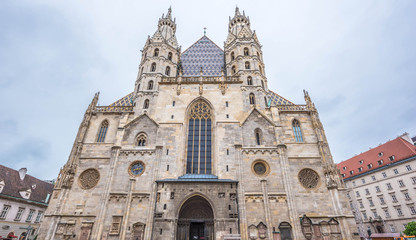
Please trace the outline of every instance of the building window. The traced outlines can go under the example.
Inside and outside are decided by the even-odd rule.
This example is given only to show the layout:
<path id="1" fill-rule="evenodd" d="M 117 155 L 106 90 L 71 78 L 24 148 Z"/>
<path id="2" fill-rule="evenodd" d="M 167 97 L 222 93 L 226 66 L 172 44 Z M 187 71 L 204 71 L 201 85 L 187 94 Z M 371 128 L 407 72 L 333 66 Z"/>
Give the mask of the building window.
<path id="1" fill-rule="evenodd" d="M 403 213 L 400 207 L 396 208 L 396 209 L 398 216 L 403 216 Z"/>
<path id="2" fill-rule="evenodd" d="M 368 218 L 366 212 L 362 212 L 362 213 L 364 220 L 367 220 Z"/>
<path id="3" fill-rule="evenodd" d="M 416 215 L 416 210 L 414 206 L 409 206 L 409 209 L 412 215 Z"/>
<path id="4" fill-rule="evenodd" d="M 299 121 L 296 119 L 294 119 L 292 123 L 292 125 L 293 129 L 296 142 L 303 142 L 303 139 L 301 130 Z"/>
<path id="5" fill-rule="evenodd" d="M 359 169 L 358 167 L 358 172 L 362 172 L 363 170 L 363 168 L 361 166 Z M 363 183 L 365 183 L 364 179 L 362 179 Z"/>
<path id="6" fill-rule="evenodd" d="M 360 208 L 364 208 L 364 206 L 362 202 L 363 201 L 359 201 Z"/>
<path id="7" fill-rule="evenodd" d="M 378 218 L 378 216 L 377 211 L 374 210 L 373 212 L 372 210 L 374 218 Z"/>
<path id="8" fill-rule="evenodd" d="M 20 207 L 19 206 L 18 211 L 16 215 L 14 220 L 16 221 L 20 221 L 22 216 L 25 209 L 26 208 L 22 208 Z"/>
<path id="9" fill-rule="evenodd" d="M 7 216 L 8 212 L 11 207 L 10 205 L 4 205 L 2 211 L 0 215 L 0 219 L 5 219 Z"/>
<path id="10" fill-rule="evenodd" d="M 262 81 L 261 79 L 261 83 L 263 90 L 265 88 L 264 83 L 263 79 Z"/>
<path id="11" fill-rule="evenodd" d="M 120 230 L 122 222 L 122 216 L 113 216 L 112 218 L 112 222 L 109 234 L 112 235 L 118 235 L 120 232 Z"/>
<path id="12" fill-rule="evenodd" d="M 416 177 L 412 177 L 411 179 L 413 184 L 416 184 Z"/>
<path id="13" fill-rule="evenodd" d="M 381 192 L 381 191 L 379 186 L 374 187 L 376 188 L 376 192 L 379 193 L 377 192 Z"/>
<path id="14" fill-rule="evenodd" d="M 377 154 L 379 155 L 377 156 L 382 157 L 383 156 L 383 152 L 381 152 Z"/>
<path id="15" fill-rule="evenodd" d="M 398 180 L 399 186 L 401 187 L 405 187 L 405 185 L 403 181 L 404 180 Z"/>
<path id="16" fill-rule="evenodd" d="M 262 133 L 261 135 L 261 130 L 257 128 L 255 131 L 256 145 L 261 145 L 261 137 Z"/>
<path id="17" fill-rule="evenodd" d="M 252 77 L 250 76 L 248 76 L 247 79 L 247 85 L 253 85 Z"/>
<path id="18" fill-rule="evenodd" d="M 152 63 L 151 66 L 151 72 L 155 72 L 156 70 L 156 63 Z"/>
<path id="19" fill-rule="evenodd" d="M 108 124 L 109 125 L 107 120 L 104 120 L 101 124 L 99 132 L 97 139 L 97 142 L 104 142 L 108 128 Z"/>
<path id="20" fill-rule="evenodd" d="M 254 105 L 255 103 L 255 97 L 253 93 L 250 93 L 249 96 L 249 101 L 251 105 Z"/>
<path id="21" fill-rule="evenodd" d="M 143 109 L 148 109 L 149 107 L 149 101 L 147 98 L 144 102 Z"/>
<path id="22" fill-rule="evenodd" d="M 388 190 L 392 190 L 392 188 L 391 183 L 387 183 L 386 185 Z"/>
<path id="23" fill-rule="evenodd" d="M 147 90 L 152 90 L 153 88 L 153 81 L 152 80 L 148 82 L 148 85 Z"/>
<path id="24" fill-rule="evenodd" d="M 165 71 L 165 75 L 169 76 L 170 74 L 170 68 L 171 67 L 167 66 Z"/>
<path id="25" fill-rule="evenodd" d="M 352 174 L 353 176 L 354 172 L 352 169 L 349 173 L 350 173 L 351 176 Z"/>
<path id="26" fill-rule="evenodd" d="M 370 195 L 369 189 L 365 189 L 366 195 Z"/>
<path id="27" fill-rule="evenodd" d="M 381 205 L 384 205 L 385 203 L 384 197 L 381 196 L 379 197 Z"/>
<path id="28" fill-rule="evenodd" d="M 234 60 L 235 59 L 235 55 L 234 52 L 231 52 L 231 60 Z"/>
<path id="29" fill-rule="evenodd" d="M 250 69 L 250 64 L 247 60 L 247 62 L 245 62 L 245 69 L 248 70 Z"/>
<path id="30" fill-rule="evenodd" d="M 345 166 L 344 165 L 343 170 L 346 170 L 348 168 Z"/>
<path id="31" fill-rule="evenodd" d="M 367 165 L 368 169 L 371 169 L 372 168 L 372 164 L 371 163 Z"/>
<path id="32" fill-rule="evenodd" d="M 159 50 L 157 47 L 154 51 L 154 57 L 157 57 L 159 54 Z"/>
<path id="33" fill-rule="evenodd" d="M 371 180 L 376 181 L 376 177 L 374 175 L 370 177 L 373 179 Z"/>
<path id="34" fill-rule="evenodd" d="M 386 172 L 382 172 L 382 175 L 385 179 L 387 176 Z"/>
<path id="35" fill-rule="evenodd" d="M 346 177 L 345 176 L 345 174 L 341 174 L 342 178 Z"/>
<path id="36" fill-rule="evenodd" d="M 394 161 L 395 160 L 395 156 L 393 155 L 389 157 L 390 162 L 391 161 Z"/>
<path id="37" fill-rule="evenodd" d="M 410 165 L 406 165 L 406 167 L 407 171 L 411 171 L 412 169 Z"/>
<path id="38" fill-rule="evenodd" d="M 359 191 L 356 191 L 356 197 L 360 197 L 360 195 Z"/>
<path id="39" fill-rule="evenodd" d="M 233 73 L 231 74 L 235 74 L 236 72 L 236 67 L 234 66 L 232 66 L 231 72 Z"/>
<path id="40" fill-rule="evenodd" d="M 348 191 L 347 195 L 348 199 L 351 199 L 350 193 Z"/>
<path id="41" fill-rule="evenodd" d="M 360 160 L 359 163 L 360 165 L 363 164 L 363 160 Z"/>
<path id="42" fill-rule="evenodd" d="M 387 208 L 385 209 L 384 210 L 386 218 L 390 218 L 390 215 L 388 209 Z"/>
<path id="43" fill-rule="evenodd" d="M 34 209 L 30 209 L 30 211 L 27 217 L 26 222 L 31 222 L 33 216 L 35 212 L 35 210 Z"/>
<path id="44" fill-rule="evenodd" d="M 175 101 L 173 101 L 172 104 L 173 108 L 175 105 Z"/>
<path id="45" fill-rule="evenodd" d="M 396 201 L 397 203 L 397 199 L 395 195 L 396 194 L 391 194 L 392 201 L 395 203 Z"/>
<path id="46" fill-rule="evenodd" d="M 391 232 L 394 233 L 396 232 L 396 230 L 395 226 L 391 224 L 390 227 Z"/>
<path id="47" fill-rule="evenodd" d="M 411 200 L 410 196 L 408 192 L 404 192 L 403 195 L 404 193 L 405 200 L 407 200 L 407 201 Z"/>
<path id="48" fill-rule="evenodd" d="M 229 102 L 228 101 L 224 102 L 226 103 L 226 107 L 229 107 Z"/>
<path id="49" fill-rule="evenodd" d="M 168 54 L 168 60 L 172 60 L 172 53 L 170 51 Z"/>
<path id="50" fill-rule="evenodd" d="M 363 184 L 365 184 L 366 183 L 364 178 L 361 179 Z M 359 170 L 359 172 L 360 172 L 360 171 Z"/>
<path id="51" fill-rule="evenodd" d="M 141 133 L 137 136 L 136 141 L 136 146 L 146 146 L 147 138 L 146 134 L 145 133 Z"/>
<path id="52" fill-rule="evenodd" d="M 249 49 L 248 48 L 244 48 L 244 56 L 249 56 Z"/>
<path id="53" fill-rule="evenodd" d="M 398 170 L 398 169 L 394 169 L 393 171 L 395 172 L 393 173 L 397 175 L 399 173 Z"/>
<path id="54" fill-rule="evenodd" d="M 382 165 L 383 164 L 383 160 L 378 160 L 378 165 Z"/>
<path id="55" fill-rule="evenodd" d="M 43 211 L 38 211 L 37 218 L 36 216 L 35 223 L 36 223 L 40 222 L 41 216 L 42 218 Z"/>
<path id="56" fill-rule="evenodd" d="M 197 174 L 211 174 L 211 134 L 212 128 L 211 121 L 211 108 L 206 102 L 202 100 L 198 100 L 191 106 L 190 111 L 188 117 L 188 133 L 187 154 L 187 158 L 186 173 Z"/>

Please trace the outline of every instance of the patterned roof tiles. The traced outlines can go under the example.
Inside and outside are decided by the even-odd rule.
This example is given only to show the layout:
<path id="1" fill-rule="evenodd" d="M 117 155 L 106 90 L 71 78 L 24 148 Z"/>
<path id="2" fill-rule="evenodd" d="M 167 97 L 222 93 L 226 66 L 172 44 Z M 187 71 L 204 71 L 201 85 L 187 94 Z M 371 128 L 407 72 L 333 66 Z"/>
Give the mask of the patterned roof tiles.
<path id="1" fill-rule="evenodd" d="M 294 105 L 294 103 L 293 103 L 288 100 L 284 98 L 278 94 L 270 90 L 269 90 L 271 94 L 270 96 L 271 100 L 271 106 L 282 105 Z"/>
<path id="2" fill-rule="evenodd" d="M 207 37 L 203 36 L 186 50 L 181 54 L 181 63 L 183 71 L 183 76 L 199 76 L 202 67 L 204 77 L 205 76 L 221 76 L 221 71 L 224 66 L 224 54 L 223 50 Z"/>
<path id="3" fill-rule="evenodd" d="M 133 106 L 133 92 L 130 93 L 122 98 L 111 104 L 108 106 Z"/>

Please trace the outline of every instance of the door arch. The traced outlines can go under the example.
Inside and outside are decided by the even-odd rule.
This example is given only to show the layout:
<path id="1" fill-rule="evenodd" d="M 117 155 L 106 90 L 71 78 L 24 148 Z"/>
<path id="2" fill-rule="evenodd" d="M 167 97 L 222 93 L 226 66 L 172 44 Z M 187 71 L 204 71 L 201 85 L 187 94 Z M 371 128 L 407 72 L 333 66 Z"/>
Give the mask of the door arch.
<path id="1" fill-rule="evenodd" d="M 212 207 L 210 203 L 203 197 L 198 195 L 192 197 L 188 199 L 183 203 L 181 207 L 178 215 L 177 236 L 177 240 L 200 240 L 198 239 L 213 240 L 214 238 L 214 215 Z"/>

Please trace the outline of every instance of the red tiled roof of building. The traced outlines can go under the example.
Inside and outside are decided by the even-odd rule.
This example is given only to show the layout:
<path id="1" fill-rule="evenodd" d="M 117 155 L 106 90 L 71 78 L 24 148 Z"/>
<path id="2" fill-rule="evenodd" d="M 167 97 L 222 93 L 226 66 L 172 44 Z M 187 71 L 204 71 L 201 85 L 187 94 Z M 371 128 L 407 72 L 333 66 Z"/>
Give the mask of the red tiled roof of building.
<path id="1" fill-rule="evenodd" d="M 0 165 L 0 182 L 4 181 L 5 185 L 0 195 L 3 195 L 24 200 L 28 200 L 36 202 L 43 204 L 47 204 L 45 201 L 47 197 L 47 194 L 52 194 L 53 188 L 53 184 L 43 181 L 27 174 L 25 176 L 22 182 L 19 175 L 19 171 Z M 20 195 L 19 191 L 25 191 L 30 189 L 31 193 L 29 199 L 25 199 Z"/>
<path id="2" fill-rule="evenodd" d="M 351 177 L 357 176 L 392 163 L 398 162 L 400 161 L 416 155 L 416 146 L 403 139 L 401 136 L 395 139 L 387 142 L 377 147 L 360 154 L 342 162 L 336 165 L 344 178 L 342 179 L 347 179 Z M 371 168 L 367 167 L 371 164 Z M 378 163 L 382 160 L 381 164 Z M 358 169 L 362 168 L 361 171 Z M 351 170 L 353 172 L 351 175 Z"/>

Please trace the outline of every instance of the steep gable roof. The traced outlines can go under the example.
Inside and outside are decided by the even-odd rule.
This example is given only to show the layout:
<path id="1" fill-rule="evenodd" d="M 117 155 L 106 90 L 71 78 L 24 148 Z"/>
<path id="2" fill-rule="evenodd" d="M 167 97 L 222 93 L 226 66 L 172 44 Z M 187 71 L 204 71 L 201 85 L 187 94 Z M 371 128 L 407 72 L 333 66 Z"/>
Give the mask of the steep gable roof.
<path id="1" fill-rule="evenodd" d="M 21 178 L 20 180 L 19 172 L 13 169 L 0 165 L 0 181 L 4 181 L 5 184 L 4 188 L 0 194 L 0 196 L 3 195 L 23 200 L 27 200 L 20 195 L 19 191 L 25 191 L 30 189 L 32 191 L 28 200 L 43 204 L 47 204 L 45 201 L 47 197 L 47 194 L 52 194 L 53 188 L 53 184 L 40 180 L 30 175 L 26 174 L 22 182 Z"/>
<path id="2" fill-rule="evenodd" d="M 360 154 L 342 162 L 337 165 L 341 173 L 341 174 L 345 174 L 343 178 L 346 179 L 357 176 L 376 169 L 411 157 L 416 156 L 416 147 L 401 137 L 395 139 L 387 142 L 377 147 Z M 378 162 L 380 160 L 382 160 L 382 164 L 380 166 Z M 362 167 L 362 171 L 359 172 L 358 168 Z M 371 168 L 367 168 L 370 163 L 372 166 Z M 394 156 L 394 160 L 389 159 L 392 156 Z M 353 171 L 353 174 L 350 174 L 350 171 Z"/>
<path id="3" fill-rule="evenodd" d="M 295 104 L 288 100 L 276 93 L 270 90 L 268 91 L 272 94 L 270 94 L 270 100 L 271 106 L 282 105 L 293 105 Z"/>
<path id="4" fill-rule="evenodd" d="M 111 104 L 108 106 L 133 106 L 133 100 L 134 92 L 132 92 L 122 98 Z"/>

